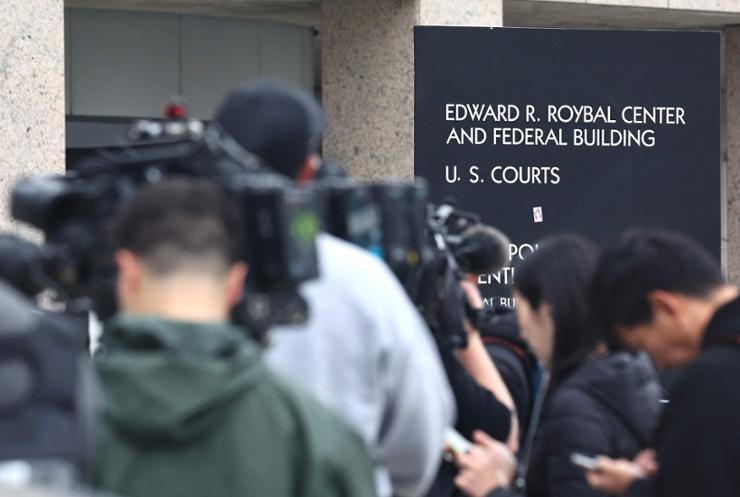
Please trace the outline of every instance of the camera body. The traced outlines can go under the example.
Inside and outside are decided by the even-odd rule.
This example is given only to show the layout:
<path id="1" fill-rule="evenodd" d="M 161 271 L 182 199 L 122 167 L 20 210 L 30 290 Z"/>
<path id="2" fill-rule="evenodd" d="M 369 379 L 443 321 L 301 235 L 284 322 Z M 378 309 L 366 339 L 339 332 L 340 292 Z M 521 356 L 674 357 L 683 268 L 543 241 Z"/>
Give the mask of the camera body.
<path id="1" fill-rule="evenodd" d="M 287 180 L 273 173 L 256 157 L 242 149 L 216 128 L 204 127 L 202 133 L 194 134 L 186 127 L 187 135 L 100 152 L 96 157 L 85 159 L 65 176 L 45 176 L 28 178 L 15 185 L 12 195 L 11 212 L 14 217 L 44 231 L 45 241 L 36 267 L 29 277 L 40 279 L 42 288 L 53 288 L 69 303 L 79 308 L 93 308 L 103 320 L 116 312 L 114 293 L 116 273 L 107 234 L 107 227 L 121 205 L 133 197 L 140 188 L 176 176 L 210 180 L 224 189 L 238 208 L 243 226 L 240 248 L 242 258 L 251 268 L 245 300 L 234 316 L 259 337 L 272 325 L 295 323 L 306 319 L 308 311 L 297 290 L 300 283 L 318 277 L 318 267 L 315 240 L 320 224 L 313 191 L 300 189 Z"/>
<path id="2" fill-rule="evenodd" d="M 250 267 L 245 296 L 233 310 L 232 317 L 236 324 L 246 326 L 258 340 L 263 341 L 264 335 L 270 327 L 276 324 L 300 324 L 308 318 L 309 310 L 305 301 L 298 293 L 298 287 L 301 283 L 317 278 L 319 273 L 316 239 L 321 223 L 317 205 L 317 199 L 313 191 L 296 187 L 286 179 L 273 174 L 255 175 L 240 175 L 229 178 L 226 188 L 238 206 L 244 228 L 240 233 L 244 259 Z"/>
<path id="3" fill-rule="evenodd" d="M 301 284 L 319 276 L 316 237 L 321 229 L 371 252 L 387 263 L 435 333 L 454 346 L 465 346 L 467 336 L 463 326 L 466 303 L 459 284 L 465 273 L 474 272 L 491 257 L 489 247 L 480 242 L 480 233 L 470 236 L 481 225 L 479 217 L 446 204 L 435 207 L 428 203 L 428 187 L 424 180 L 359 184 L 345 177 L 329 176 L 304 189 L 270 170 L 270 166 L 238 145 L 214 125 L 205 126 L 195 121 L 154 122 L 141 120 L 132 127 L 132 138 L 140 141 L 124 148 L 105 149 L 78 162 L 67 175 L 34 177 L 21 181 L 13 188 L 11 210 L 15 218 L 43 230 L 46 239 L 34 262 L 26 264 L 31 288 L 53 288 L 74 310 L 94 309 L 103 320 L 115 313 L 115 268 L 106 230 L 121 204 L 132 198 L 141 187 L 177 176 L 209 180 L 218 184 L 237 206 L 244 227 L 240 232 L 241 259 L 251 266 L 245 295 L 234 310 L 232 318 L 259 339 L 275 324 L 297 324 L 307 320 L 309 309 L 297 290 Z"/>
<path id="4" fill-rule="evenodd" d="M 482 226 L 479 217 L 446 204 L 436 207 L 429 204 L 427 184 L 423 179 L 410 182 L 385 182 L 359 184 L 345 178 L 324 180 L 321 186 L 325 229 L 334 235 L 369 251 L 384 260 L 397 277 L 437 338 L 447 346 L 464 347 L 467 343 L 467 334 L 463 324 L 466 317 L 473 317 L 459 284 L 468 270 L 482 258 L 478 247 L 469 245 L 467 237 L 471 229 Z"/>
<path id="5" fill-rule="evenodd" d="M 385 260 L 384 234 L 380 208 L 375 202 L 368 187 L 357 183 L 350 178 L 329 178 L 316 183 L 316 189 L 320 202 L 324 230 L 339 238 L 365 249 L 381 259 Z"/>

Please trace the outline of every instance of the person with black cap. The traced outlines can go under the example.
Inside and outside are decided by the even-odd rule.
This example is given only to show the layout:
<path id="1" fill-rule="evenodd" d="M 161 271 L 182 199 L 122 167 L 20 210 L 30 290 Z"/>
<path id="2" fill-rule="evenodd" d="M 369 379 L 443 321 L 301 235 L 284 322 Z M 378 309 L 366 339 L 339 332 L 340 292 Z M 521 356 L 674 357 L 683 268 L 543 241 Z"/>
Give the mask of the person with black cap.
<path id="1" fill-rule="evenodd" d="M 272 335 L 272 346 L 267 353 L 268 362 L 275 368 L 308 388 L 330 407 L 343 414 L 362 434 L 376 462 L 379 496 L 413 497 L 424 494 L 434 477 L 439 463 L 446 428 L 452 424 L 454 413 L 453 398 L 431 335 L 397 280 L 381 260 L 358 248 L 326 234 L 317 238 L 321 277 L 304 285 L 301 290 L 311 309 L 309 321 L 302 326 L 277 328 Z M 259 156 L 277 171 L 300 182 L 312 181 L 321 163 L 318 151 L 327 122 L 319 104 L 312 96 L 276 82 L 261 81 L 235 90 L 224 98 L 214 120 L 244 148 Z"/>

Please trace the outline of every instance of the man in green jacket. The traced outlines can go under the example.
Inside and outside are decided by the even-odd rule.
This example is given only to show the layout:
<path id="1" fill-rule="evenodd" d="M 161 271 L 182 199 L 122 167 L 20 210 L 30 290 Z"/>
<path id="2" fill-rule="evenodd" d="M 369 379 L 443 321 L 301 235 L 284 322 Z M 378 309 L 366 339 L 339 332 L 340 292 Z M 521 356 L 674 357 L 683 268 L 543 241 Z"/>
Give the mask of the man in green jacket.
<path id="1" fill-rule="evenodd" d="M 307 394 L 288 384 L 266 368 L 257 349 L 242 330 L 228 325 L 229 310 L 241 295 L 247 267 L 237 261 L 235 237 L 239 230 L 227 199 L 213 184 L 195 181 L 173 180 L 142 190 L 133 201 L 123 207 L 113 225 L 113 244 L 118 273 L 117 290 L 121 314 L 106 324 L 102 341 L 103 351 L 94 361 L 103 391 L 103 422 L 95 459 L 94 481 L 100 487 L 130 497 L 329 497 L 333 496 L 370 497 L 374 495 L 373 466 L 361 438 Z"/>

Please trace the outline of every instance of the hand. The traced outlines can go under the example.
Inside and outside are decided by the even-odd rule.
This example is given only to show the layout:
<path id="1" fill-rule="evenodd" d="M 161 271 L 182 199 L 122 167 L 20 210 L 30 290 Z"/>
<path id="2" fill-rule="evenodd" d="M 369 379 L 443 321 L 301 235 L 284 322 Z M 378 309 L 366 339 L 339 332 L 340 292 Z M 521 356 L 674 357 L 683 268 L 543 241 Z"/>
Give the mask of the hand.
<path id="1" fill-rule="evenodd" d="M 475 431 L 474 436 L 475 446 L 466 454 L 459 455 L 455 458 L 460 471 L 455 480 L 455 485 L 466 494 L 471 497 L 484 497 L 497 488 L 508 486 L 512 480 L 516 467 L 516 460 L 513 455 L 504 444 L 494 440 L 481 431 Z"/>
<path id="2" fill-rule="evenodd" d="M 460 282 L 460 286 L 464 292 L 467 300 L 470 305 L 473 309 L 482 309 L 485 305 L 482 296 L 475 280 L 476 279 L 465 279 Z"/>
<path id="3" fill-rule="evenodd" d="M 646 476 L 651 476 L 655 474 L 658 469 L 658 465 L 655 451 L 651 449 L 646 449 L 637 454 L 638 455 L 634 458 L 633 462 L 642 468 Z"/>
<path id="4" fill-rule="evenodd" d="M 627 490 L 635 481 L 646 477 L 647 473 L 641 466 L 633 462 L 623 459 L 616 460 L 606 457 L 601 456 L 597 458 L 598 464 L 595 470 L 586 471 L 586 477 L 588 482 L 591 487 L 613 495 L 623 495 Z"/>

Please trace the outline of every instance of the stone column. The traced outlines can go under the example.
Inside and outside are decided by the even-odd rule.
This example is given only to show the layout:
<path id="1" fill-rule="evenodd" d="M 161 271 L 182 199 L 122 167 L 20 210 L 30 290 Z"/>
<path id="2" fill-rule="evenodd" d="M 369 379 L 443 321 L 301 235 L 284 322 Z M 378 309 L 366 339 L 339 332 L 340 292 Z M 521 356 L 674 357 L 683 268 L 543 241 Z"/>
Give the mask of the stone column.
<path id="1" fill-rule="evenodd" d="M 417 2 L 419 6 L 419 15 L 418 24 L 423 25 L 468 26 L 503 26 L 503 12 L 502 1 L 494 0 L 462 0 L 458 1 L 442 0 L 422 0 Z"/>
<path id="2" fill-rule="evenodd" d="M 418 25 L 455 25 L 500 26 L 502 22 L 501 0 L 462 0 L 455 2 L 444 0 L 321 0 L 322 83 L 323 102 L 329 117 L 329 127 L 324 143 L 324 156 L 339 160 L 355 177 L 363 179 L 410 178 L 413 174 L 413 26 Z"/>
<path id="3" fill-rule="evenodd" d="M 726 229 L 726 270 L 729 281 L 735 284 L 740 284 L 740 27 L 726 28 L 725 35 L 725 80 L 726 146 L 727 156 L 724 185 Z"/>
<path id="4" fill-rule="evenodd" d="M 64 0 L 6 0 L 3 4 L 4 17 L 0 32 L 0 230 L 16 229 L 10 219 L 8 203 L 10 189 L 18 178 L 35 174 L 64 172 L 65 129 L 64 52 Z"/>

